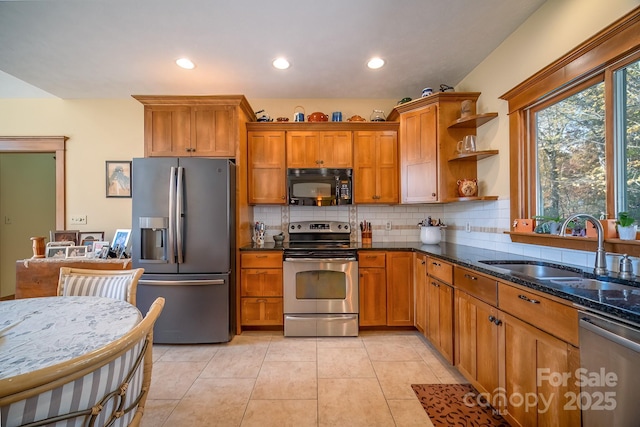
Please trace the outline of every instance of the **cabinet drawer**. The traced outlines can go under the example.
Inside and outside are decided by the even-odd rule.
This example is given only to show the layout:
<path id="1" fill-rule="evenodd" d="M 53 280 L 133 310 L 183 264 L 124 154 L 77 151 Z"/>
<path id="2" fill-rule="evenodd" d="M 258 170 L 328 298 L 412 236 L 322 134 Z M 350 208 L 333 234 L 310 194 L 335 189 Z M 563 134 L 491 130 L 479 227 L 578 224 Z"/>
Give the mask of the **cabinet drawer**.
<path id="1" fill-rule="evenodd" d="M 282 292 L 283 281 L 282 276 L 282 269 L 249 269 L 245 268 L 241 270 L 241 296 L 261 297 L 282 297 Z"/>
<path id="2" fill-rule="evenodd" d="M 360 251 L 358 258 L 358 267 L 376 267 L 385 268 L 386 262 L 386 253 L 384 252 L 364 251 Z"/>
<path id="3" fill-rule="evenodd" d="M 241 253 L 241 268 L 282 268 L 283 256 L 282 251 L 256 251 L 258 252 Z"/>
<path id="4" fill-rule="evenodd" d="M 479 274 L 471 270 L 470 270 L 456 266 L 454 269 L 454 286 L 475 297 L 494 306 L 497 306 L 497 280 Z"/>
<path id="5" fill-rule="evenodd" d="M 565 305 L 534 293 L 523 290 L 517 287 L 498 282 L 499 308 L 504 311 L 544 331 L 578 347 L 578 313 L 576 309 Z"/>
<path id="6" fill-rule="evenodd" d="M 283 305 L 282 298 L 242 298 L 241 303 L 242 304 L 241 311 L 241 321 L 242 325 L 264 326 L 265 325 L 283 325 Z"/>
<path id="7" fill-rule="evenodd" d="M 427 273 L 431 276 L 443 281 L 444 283 L 452 284 L 453 274 L 453 265 L 435 258 L 428 258 L 427 265 Z"/>

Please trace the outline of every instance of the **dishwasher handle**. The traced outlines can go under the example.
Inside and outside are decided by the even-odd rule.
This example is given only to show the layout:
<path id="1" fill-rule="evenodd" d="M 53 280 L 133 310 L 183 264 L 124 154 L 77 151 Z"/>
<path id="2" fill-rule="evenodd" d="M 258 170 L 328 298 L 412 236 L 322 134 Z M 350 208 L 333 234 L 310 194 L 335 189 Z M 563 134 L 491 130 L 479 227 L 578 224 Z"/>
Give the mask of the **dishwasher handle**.
<path id="1" fill-rule="evenodd" d="M 593 322 L 591 318 L 586 316 L 580 318 L 579 323 L 580 327 L 588 330 L 602 337 L 618 344 L 626 348 L 634 351 L 640 353 L 640 343 L 619 335 Z"/>

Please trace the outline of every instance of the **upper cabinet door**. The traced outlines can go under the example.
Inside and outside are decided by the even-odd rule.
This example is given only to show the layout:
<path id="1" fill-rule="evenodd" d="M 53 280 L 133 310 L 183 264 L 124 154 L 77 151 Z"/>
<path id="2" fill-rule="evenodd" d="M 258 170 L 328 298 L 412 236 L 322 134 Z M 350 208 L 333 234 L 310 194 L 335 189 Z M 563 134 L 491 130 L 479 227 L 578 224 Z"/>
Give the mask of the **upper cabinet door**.
<path id="1" fill-rule="evenodd" d="M 285 160 L 285 138 L 284 131 L 248 131 L 248 204 L 286 204 L 286 184 L 285 179 L 286 175 Z"/>
<path id="2" fill-rule="evenodd" d="M 193 130 L 194 137 L 192 138 L 190 154 L 193 156 L 206 157 L 235 157 L 236 143 L 235 145 L 234 119 L 235 107 L 225 106 L 196 106 L 192 108 Z"/>
<path id="3" fill-rule="evenodd" d="M 319 136 L 318 132 L 300 131 L 288 131 L 286 134 L 286 159 L 288 168 L 318 168 L 322 167 L 318 153 L 318 146 Z"/>
<path id="4" fill-rule="evenodd" d="M 320 161 L 320 167 L 337 168 L 353 168 L 353 153 L 352 132 L 348 131 L 321 131 L 319 134 L 318 156 Z"/>
<path id="5" fill-rule="evenodd" d="M 145 108 L 145 156 L 150 157 L 158 156 L 162 157 L 173 156 L 190 156 L 189 150 L 191 142 L 191 111 L 190 107 L 180 106 L 150 106 Z"/>
<path id="6" fill-rule="evenodd" d="M 401 136 L 401 189 L 402 203 L 417 203 L 434 202 L 438 201 L 437 191 L 437 105 L 434 104 L 419 110 L 404 114 L 401 118 L 400 132 Z"/>
<path id="7" fill-rule="evenodd" d="M 398 182 L 397 131 L 355 131 L 354 136 L 354 202 L 364 204 L 378 203 L 389 204 L 398 203 Z"/>
<path id="8" fill-rule="evenodd" d="M 287 168 L 351 168 L 353 164 L 352 131 L 287 131 L 286 135 L 287 143 Z"/>

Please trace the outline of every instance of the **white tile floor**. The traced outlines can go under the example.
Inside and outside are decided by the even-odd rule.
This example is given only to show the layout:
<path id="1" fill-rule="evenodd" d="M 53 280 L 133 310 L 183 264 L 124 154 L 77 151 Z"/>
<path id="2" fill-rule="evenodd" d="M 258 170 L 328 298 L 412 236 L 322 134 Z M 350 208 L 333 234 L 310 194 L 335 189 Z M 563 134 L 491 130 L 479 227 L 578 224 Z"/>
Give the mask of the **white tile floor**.
<path id="1" fill-rule="evenodd" d="M 356 338 L 284 338 L 281 333 L 244 333 L 226 344 L 206 345 L 155 345 L 152 383 L 142 423 L 142 427 L 284 426 L 432 426 L 430 421 L 410 386 L 414 384 L 465 382 L 464 378 L 452 367 L 416 332 L 364 332 Z"/>

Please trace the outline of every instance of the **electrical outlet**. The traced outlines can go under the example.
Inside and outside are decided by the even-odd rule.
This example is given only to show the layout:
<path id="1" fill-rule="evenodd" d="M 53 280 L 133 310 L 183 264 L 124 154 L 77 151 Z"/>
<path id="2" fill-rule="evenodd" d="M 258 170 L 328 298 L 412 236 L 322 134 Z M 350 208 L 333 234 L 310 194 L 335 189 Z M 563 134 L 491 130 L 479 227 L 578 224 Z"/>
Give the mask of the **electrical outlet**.
<path id="1" fill-rule="evenodd" d="M 469 233 L 471 232 L 471 226 L 470 222 L 467 222 L 466 225 L 466 232 Z"/>
<path id="2" fill-rule="evenodd" d="M 9 216 L 5 216 L 4 219 L 4 223 L 8 225 L 12 224 L 12 220 Z"/>
<path id="3" fill-rule="evenodd" d="M 86 225 L 87 223 L 87 215 L 72 215 L 70 219 L 70 225 Z"/>
<path id="4" fill-rule="evenodd" d="M 391 221 L 387 221 L 385 225 L 385 229 L 388 231 L 391 231 L 392 227 L 392 225 Z"/>

